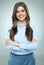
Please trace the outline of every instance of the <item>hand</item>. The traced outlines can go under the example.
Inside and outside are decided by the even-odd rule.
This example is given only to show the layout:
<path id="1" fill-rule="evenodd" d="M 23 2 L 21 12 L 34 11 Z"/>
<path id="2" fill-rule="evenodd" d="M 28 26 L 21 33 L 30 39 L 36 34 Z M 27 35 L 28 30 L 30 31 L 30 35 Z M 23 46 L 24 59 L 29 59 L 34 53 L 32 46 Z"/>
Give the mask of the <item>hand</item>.
<path id="1" fill-rule="evenodd" d="M 36 42 L 35 38 L 34 40 L 33 38 L 32 43 Z"/>
<path id="2" fill-rule="evenodd" d="M 5 43 L 7 45 L 19 46 L 19 43 L 16 42 L 11 40 L 12 39 L 7 39 Z"/>
<path id="3" fill-rule="evenodd" d="M 7 45 L 12 45 L 13 43 L 14 42 L 10 39 L 7 39 L 5 43 Z"/>

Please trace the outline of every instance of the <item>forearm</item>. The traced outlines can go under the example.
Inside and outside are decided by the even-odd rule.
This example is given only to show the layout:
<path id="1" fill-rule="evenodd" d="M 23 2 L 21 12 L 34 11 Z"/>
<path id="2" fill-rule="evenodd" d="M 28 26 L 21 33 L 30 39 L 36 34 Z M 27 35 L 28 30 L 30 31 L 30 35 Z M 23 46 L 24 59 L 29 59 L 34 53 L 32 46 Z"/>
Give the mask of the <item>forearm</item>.
<path id="1" fill-rule="evenodd" d="M 5 43 L 7 48 L 10 50 L 20 50 L 19 45 L 20 44 L 16 42 L 9 39 L 7 39 Z"/>
<path id="2" fill-rule="evenodd" d="M 33 50 L 37 49 L 38 45 L 38 42 L 33 42 L 35 43 L 25 44 L 25 46 L 22 42 L 20 45 L 20 48 L 29 50 Z"/>
<path id="3" fill-rule="evenodd" d="M 21 45 L 17 42 L 13 41 L 13 44 L 11 45 L 19 47 Z"/>
<path id="4" fill-rule="evenodd" d="M 12 39 L 7 39 L 5 43 L 6 45 L 10 45 L 19 47 L 20 46 L 19 43 L 16 42 L 11 40 Z"/>

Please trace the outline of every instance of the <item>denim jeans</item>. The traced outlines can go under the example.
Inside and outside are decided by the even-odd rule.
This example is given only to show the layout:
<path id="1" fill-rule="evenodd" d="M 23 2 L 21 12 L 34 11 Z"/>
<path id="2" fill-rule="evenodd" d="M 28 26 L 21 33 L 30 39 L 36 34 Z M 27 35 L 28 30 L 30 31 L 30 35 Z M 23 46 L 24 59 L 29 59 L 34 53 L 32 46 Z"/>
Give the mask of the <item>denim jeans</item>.
<path id="1" fill-rule="evenodd" d="M 10 54 L 8 65 L 35 65 L 35 61 L 34 54 L 32 53 L 24 55 L 18 55 L 11 53 Z"/>

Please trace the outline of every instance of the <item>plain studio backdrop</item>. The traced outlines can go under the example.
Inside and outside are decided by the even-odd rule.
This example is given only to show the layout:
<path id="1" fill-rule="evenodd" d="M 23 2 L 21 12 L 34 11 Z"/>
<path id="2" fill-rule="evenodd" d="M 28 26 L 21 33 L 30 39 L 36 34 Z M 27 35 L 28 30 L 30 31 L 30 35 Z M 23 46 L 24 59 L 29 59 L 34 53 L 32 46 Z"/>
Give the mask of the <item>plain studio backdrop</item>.
<path id="1" fill-rule="evenodd" d="M 30 22 L 35 24 L 35 27 L 37 23 L 38 35 L 39 41 L 39 45 L 37 51 L 36 49 L 34 53 L 35 55 L 36 61 L 36 65 L 44 65 L 44 39 L 43 41 L 44 33 L 43 35 L 44 31 L 43 32 L 44 28 L 43 25 L 44 27 L 44 19 L 43 21 L 44 13 L 44 0 L 0 0 L 0 65 L 7 65 L 8 60 L 9 56 L 9 51 L 6 47 L 5 45 L 5 41 L 7 37 L 5 35 L 7 31 L 6 26 L 7 28 L 8 24 L 12 22 L 12 19 L 11 19 L 13 8 L 15 3 L 21 1 L 25 2 L 28 7 L 30 14 L 31 19 Z"/>

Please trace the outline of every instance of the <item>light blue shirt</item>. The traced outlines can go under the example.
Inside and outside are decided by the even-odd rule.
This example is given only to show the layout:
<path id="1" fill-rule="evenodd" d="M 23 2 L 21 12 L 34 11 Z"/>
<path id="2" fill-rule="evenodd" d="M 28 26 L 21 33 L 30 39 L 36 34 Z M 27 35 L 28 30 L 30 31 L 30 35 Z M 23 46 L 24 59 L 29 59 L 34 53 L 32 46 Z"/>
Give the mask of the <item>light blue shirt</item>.
<path id="1" fill-rule="evenodd" d="M 21 26 L 17 21 L 17 28 L 18 32 L 17 33 L 14 37 L 15 41 L 19 43 L 21 45 L 18 47 L 9 45 L 9 46 L 6 47 L 10 49 L 10 53 L 11 51 L 12 53 L 22 55 L 32 53 L 36 48 L 37 50 L 38 44 L 38 42 L 37 30 L 36 26 L 32 25 L 34 24 L 30 24 L 30 25 L 33 30 L 33 39 L 37 40 L 35 43 L 33 43 L 26 39 L 28 38 L 25 36 L 26 26 L 26 22 L 23 26 L 22 28 Z M 12 26 L 10 24 L 8 29 Z M 8 32 L 7 36 L 8 34 L 9 34 Z M 10 36 L 8 36 L 8 37 L 9 37 Z"/>

